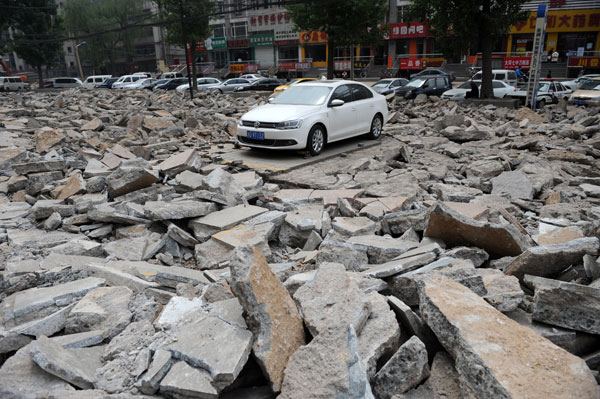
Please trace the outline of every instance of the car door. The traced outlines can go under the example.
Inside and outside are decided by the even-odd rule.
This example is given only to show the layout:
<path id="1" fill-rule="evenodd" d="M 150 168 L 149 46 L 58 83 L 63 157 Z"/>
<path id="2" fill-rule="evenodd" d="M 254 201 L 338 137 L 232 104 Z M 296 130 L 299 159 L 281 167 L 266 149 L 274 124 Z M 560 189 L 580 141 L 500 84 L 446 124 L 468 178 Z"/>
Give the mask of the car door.
<path id="1" fill-rule="evenodd" d="M 494 97 L 499 98 L 501 98 L 505 96 L 504 84 L 500 81 L 494 80 L 493 82 L 492 80 L 493 91 Z"/>
<path id="2" fill-rule="evenodd" d="M 356 131 L 357 111 L 354 105 L 350 85 L 346 84 L 340 86 L 335 89 L 329 101 L 329 105 L 334 99 L 340 99 L 344 101 L 344 104 L 340 106 L 328 108 L 329 125 L 328 134 L 328 141 L 336 141 L 353 135 Z"/>
<path id="3" fill-rule="evenodd" d="M 370 129 L 372 119 L 375 114 L 374 102 L 372 101 L 373 95 L 371 91 L 362 85 L 356 84 L 350 84 L 354 107 L 356 110 L 356 121 L 357 128 L 355 134 L 367 133 Z"/>

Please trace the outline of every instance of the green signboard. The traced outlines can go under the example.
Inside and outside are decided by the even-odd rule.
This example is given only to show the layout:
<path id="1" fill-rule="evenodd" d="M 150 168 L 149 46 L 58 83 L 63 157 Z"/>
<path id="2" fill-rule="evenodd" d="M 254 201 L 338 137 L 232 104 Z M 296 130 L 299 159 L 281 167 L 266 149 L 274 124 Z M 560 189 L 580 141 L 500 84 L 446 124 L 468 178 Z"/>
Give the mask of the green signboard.
<path id="1" fill-rule="evenodd" d="M 274 35 L 272 34 L 259 34 L 261 35 L 257 35 L 249 36 L 249 39 L 248 37 L 250 47 L 254 47 L 273 46 L 274 42 Z"/>
<path id="2" fill-rule="evenodd" d="M 207 50 L 227 49 L 227 43 L 226 38 L 222 37 L 212 37 L 214 38 L 206 39 L 205 42 L 205 46 Z"/>

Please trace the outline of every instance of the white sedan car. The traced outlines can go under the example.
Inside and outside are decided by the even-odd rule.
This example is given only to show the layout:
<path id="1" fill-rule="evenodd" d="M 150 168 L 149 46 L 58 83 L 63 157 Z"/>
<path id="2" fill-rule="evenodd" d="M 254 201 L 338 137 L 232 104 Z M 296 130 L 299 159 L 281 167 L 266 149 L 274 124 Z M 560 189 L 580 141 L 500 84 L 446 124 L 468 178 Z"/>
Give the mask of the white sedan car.
<path id="1" fill-rule="evenodd" d="M 315 81 L 293 86 L 271 99 L 270 103 L 251 110 L 242 116 L 237 127 L 238 140 L 243 145 L 255 148 L 288 149 L 305 149 L 313 155 L 319 155 L 326 144 L 351 137 L 366 134 L 374 140 L 380 137 L 384 123 L 388 120 L 387 102 L 384 96 L 378 94 L 368 87 L 358 82 L 336 81 Z"/>
<path id="2" fill-rule="evenodd" d="M 198 88 L 200 89 L 205 85 L 218 85 L 222 83 L 219 79 L 213 78 L 198 78 L 197 81 Z M 188 91 L 190 86 L 189 87 L 189 83 L 185 83 L 185 84 L 179 86 L 175 89 L 179 92 L 184 91 Z"/>
<path id="3" fill-rule="evenodd" d="M 152 86 L 156 81 L 156 79 L 150 78 L 144 78 L 135 82 L 127 84 L 121 86 L 120 89 L 125 90 L 136 90 L 148 88 Z"/>
<path id="4" fill-rule="evenodd" d="M 441 97 L 442 99 L 459 100 L 465 99 L 466 93 L 471 90 L 471 81 L 467 81 L 458 87 L 453 89 L 448 90 L 443 93 Z M 497 80 L 493 80 L 492 83 L 493 87 L 494 97 L 503 98 L 510 95 L 517 89 L 503 81 Z M 481 81 L 473 81 L 480 90 L 481 88 Z"/>

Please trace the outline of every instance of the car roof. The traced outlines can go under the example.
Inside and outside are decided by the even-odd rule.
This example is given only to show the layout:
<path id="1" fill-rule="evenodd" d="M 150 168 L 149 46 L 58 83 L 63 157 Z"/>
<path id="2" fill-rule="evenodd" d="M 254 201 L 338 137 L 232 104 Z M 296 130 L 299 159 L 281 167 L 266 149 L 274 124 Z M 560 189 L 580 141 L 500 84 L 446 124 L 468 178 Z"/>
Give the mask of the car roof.
<path id="1" fill-rule="evenodd" d="M 341 80 L 315 80 L 317 81 L 312 81 L 306 82 L 305 86 L 314 85 L 330 87 L 337 87 L 346 84 L 358 84 L 362 85 L 366 87 L 363 83 L 355 81 Z"/>

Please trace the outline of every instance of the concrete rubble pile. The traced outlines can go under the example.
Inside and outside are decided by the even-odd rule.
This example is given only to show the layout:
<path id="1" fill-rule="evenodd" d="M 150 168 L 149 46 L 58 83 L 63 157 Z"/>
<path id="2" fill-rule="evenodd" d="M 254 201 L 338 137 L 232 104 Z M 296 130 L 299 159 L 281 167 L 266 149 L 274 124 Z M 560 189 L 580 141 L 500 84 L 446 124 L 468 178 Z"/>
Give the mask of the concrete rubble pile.
<path id="1" fill-rule="evenodd" d="M 217 144 L 233 141 L 238 117 L 264 98 L 202 95 L 192 102 L 179 94 L 145 94 L 71 90 L 60 94 L 32 93 L 0 97 L 0 367 L 0 398 L 296 398 L 600 398 L 600 134 L 599 110 L 554 105 L 540 112 L 458 104 L 433 98 L 393 104 L 382 142 L 279 174 L 224 160 Z"/>

